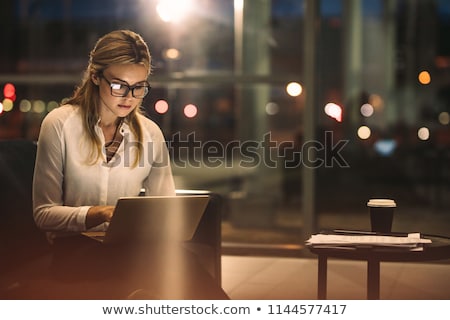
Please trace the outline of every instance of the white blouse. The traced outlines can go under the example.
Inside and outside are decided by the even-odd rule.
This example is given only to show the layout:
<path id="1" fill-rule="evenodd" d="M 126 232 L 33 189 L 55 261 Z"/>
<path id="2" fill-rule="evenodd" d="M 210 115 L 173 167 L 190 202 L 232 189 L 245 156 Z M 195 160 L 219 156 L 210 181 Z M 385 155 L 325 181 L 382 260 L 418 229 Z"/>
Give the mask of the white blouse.
<path id="1" fill-rule="evenodd" d="M 144 187 L 147 195 L 175 195 L 175 189 L 166 142 L 158 125 L 144 116 L 138 115 L 143 133 L 143 152 L 142 157 L 137 166 L 133 166 L 138 143 L 136 138 L 131 132 L 127 123 L 123 121 L 120 131 L 124 138 L 114 157 L 107 164 L 104 149 L 99 160 L 94 164 L 88 164 L 88 148 L 82 122 L 80 108 L 72 105 L 64 105 L 50 112 L 42 122 L 38 143 L 33 185 L 33 198 L 34 218 L 38 227 L 51 233 L 50 237 L 60 236 L 69 233 L 78 233 L 86 230 L 85 223 L 87 211 L 91 206 L 100 205 L 115 205 L 118 198 L 122 196 L 137 196 Z M 103 146 L 105 141 L 101 128 L 97 124 L 95 130 Z M 105 223 L 90 230 L 106 230 L 108 224 Z"/>

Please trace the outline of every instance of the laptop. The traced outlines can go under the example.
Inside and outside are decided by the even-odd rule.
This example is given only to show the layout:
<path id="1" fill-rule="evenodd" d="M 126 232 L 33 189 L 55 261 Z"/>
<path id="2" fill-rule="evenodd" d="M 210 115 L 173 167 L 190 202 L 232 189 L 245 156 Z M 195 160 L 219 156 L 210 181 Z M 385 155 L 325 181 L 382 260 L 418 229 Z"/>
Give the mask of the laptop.
<path id="1" fill-rule="evenodd" d="M 209 195 L 178 195 L 176 196 L 152 196 L 122 197 L 118 199 L 112 219 L 106 232 L 85 232 L 82 234 L 105 244 L 117 244 L 143 242 L 153 242 L 186 241 L 191 240 L 203 215 L 209 200 Z"/>

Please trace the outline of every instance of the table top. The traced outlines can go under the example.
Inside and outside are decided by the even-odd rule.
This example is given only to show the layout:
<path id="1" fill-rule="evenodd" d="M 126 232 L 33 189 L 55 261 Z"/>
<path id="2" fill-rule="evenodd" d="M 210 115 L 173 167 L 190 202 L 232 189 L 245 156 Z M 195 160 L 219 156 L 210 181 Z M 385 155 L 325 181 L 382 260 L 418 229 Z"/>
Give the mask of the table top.
<path id="1" fill-rule="evenodd" d="M 450 238 L 442 236 L 422 234 L 422 238 L 430 239 L 432 242 L 429 244 L 423 244 L 423 251 L 412 251 L 405 249 L 400 249 L 384 247 L 379 247 L 375 246 L 371 247 L 363 246 L 365 247 L 337 248 L 328 247 L 324 248 L 311 246 L 307 246 L 312 253 L 322 256 L 353 260 L 372 260 L 398 262 L 421 261 L 443 260 L 450 259 Z"/>

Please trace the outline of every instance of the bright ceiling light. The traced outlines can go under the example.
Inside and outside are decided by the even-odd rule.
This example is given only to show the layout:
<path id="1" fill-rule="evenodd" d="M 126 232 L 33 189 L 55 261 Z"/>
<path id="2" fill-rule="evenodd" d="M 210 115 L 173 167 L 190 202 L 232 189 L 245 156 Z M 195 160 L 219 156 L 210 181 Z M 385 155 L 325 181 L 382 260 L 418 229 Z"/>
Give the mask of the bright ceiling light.
<path id="1" fill-rule="evenodd" d="M 161 19 L 166 22 L 172 22 L 176 23 L 182 20 L 186 16 L 189 11 L 191 7 L 191 1 L 187 0 L 160 0 L 156 7 L 157 12 Z"/>

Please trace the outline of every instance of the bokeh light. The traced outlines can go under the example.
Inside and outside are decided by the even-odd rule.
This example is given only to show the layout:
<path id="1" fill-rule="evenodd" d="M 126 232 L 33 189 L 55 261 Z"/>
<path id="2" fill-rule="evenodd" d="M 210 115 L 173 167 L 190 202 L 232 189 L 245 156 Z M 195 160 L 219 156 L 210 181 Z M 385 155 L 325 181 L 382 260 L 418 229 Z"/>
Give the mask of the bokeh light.
<path id="1" fill-rule="evenodd" d="M 198 111 L 197 107 L 193 104 L 189 104 L 184 107 L 184 115 L 188 118 L 193 118 L 197 115 Z"/>
<path id="2" fill-rule="evenodd" d="M 0 116 L 3 112 L 4 108 L 2 103 L 0 101 Z"/>
<path id="3" fill-rule="evenodd" d="M 13 108 L 14 103 L 11 99 L 5 98 L 2 103 L 3 107 L 2 111 L 8 112 L 12 110 Z"/>
<path id="4" fill-rule="evenodd" d="M 450 122 L 450 114 L 447 112 L 441 112 L 438 116 L 438 120 L 440 124 L 444 125 L 448 125 Z"/>
<path id="5" fill-rule="evenodd" d="M 164 57 L 169 60 L 179 60 L 181 55 L 179 50 L 175 48 L 170 48 L 164 51 Z"/>
<path id="6" fill-rule="evenodd" d="M 15 101 L 16 97 L 16 91 L 15 86 L 11 83 L 6 83 L 4 86 L 3 90 L 3 94 L 5 98 L 12 100 L 10 101 Z"/>
<path id="7" fill-rule="evenodd" d="M 25 99 L 23 101 L 22 99 L 19 105 L 19 107 L 20 111 L 25 113 L 30 111 L 31 109 L 31 102 L 29 100 Z"/>
<path id="8" fill-rule="evenodd" d="M 368 103 L 366 103 L 362 105 L 360 109 L 361 114 L 365 117 L 369 117 L 373 115 L 374 111 L 374 109 L 372 105 Z"/>
<path id="9" fill-rule="evenodd" d="M 380 139 L 382 140 L 377 140 L 374 144 L 374 148 L 377 153 L 383 156 L 391 156 L 394 152 L 397 146 L 397 142 L 393 139 Z"/>
<path id="10" fill-rule="evenodd" d="M 418 129 L 417 135 L 419 139 L 424 141 L 429 139 L 430 137 L 430 132 L 428 128 L 426 127 L 422 127 Z"/>
<path id="11" fill-rule="evenodd" d="M 35 113 L 43 113 L 45 111 L 46 107 L 46 105 L 44 101 L 40 100 L 34 100 L 32 103 L 32 111 Z"/>
<path id="12" fill-rule="evenodd" d="M 431 81 L 431 76 L 429 72 L 427 71 L 421 71 L 418 76 L 418 80 L 421 84 L 426 85 L 428 85 Z"/>
<path id="13" fill-rule="evenodd" d="M 158 100 L 155 104 L 155 106 L 154 107 L 156 112 L 160 114 L 163 114 L 167 112 L 169 108 L 168 102 L 164 100 Z"/>
<path id="14" fill-rule="evenodd" d="M 296 97 L 294 96 L 299 96 L 302 92 L 302 87 L 299 83 L 295 82 L 290 82 L 286 87 L 286 92 L 291 96 Z"/>
<path id="15" fill-rule="evenodd" d="M 339 122 L 342 122 L 342 108 L 338 105 L 335 103 L 327 103 L 324 108 L 325 113 L 332 118 Z"/>
<path id="16" fill-rule="evenodd" d="M 278 104 L 277 104 L 273 102 L 269 102 L 268 104 L 267 102 L 265 109 L 267 114 L 270 115 L 274 115 L 278 113 L 279 112 L 279 108 Z"/>
<path id="17" fill-rule="evenodd" d="M 382 109 L 384 105 L 384 101 L 382 97 L 380 95 L 376 94 L 371 94 L 369 97 L 369 104 L 376 110 L 380 110 Z"/>
<path id="18" fill-rule="evenodd" d="M 357 131 L 357 134 L 360 139 L 365 140 L 371 137 L 371 131 L 369 127 L 365 126 L 361 126 Z"/>

